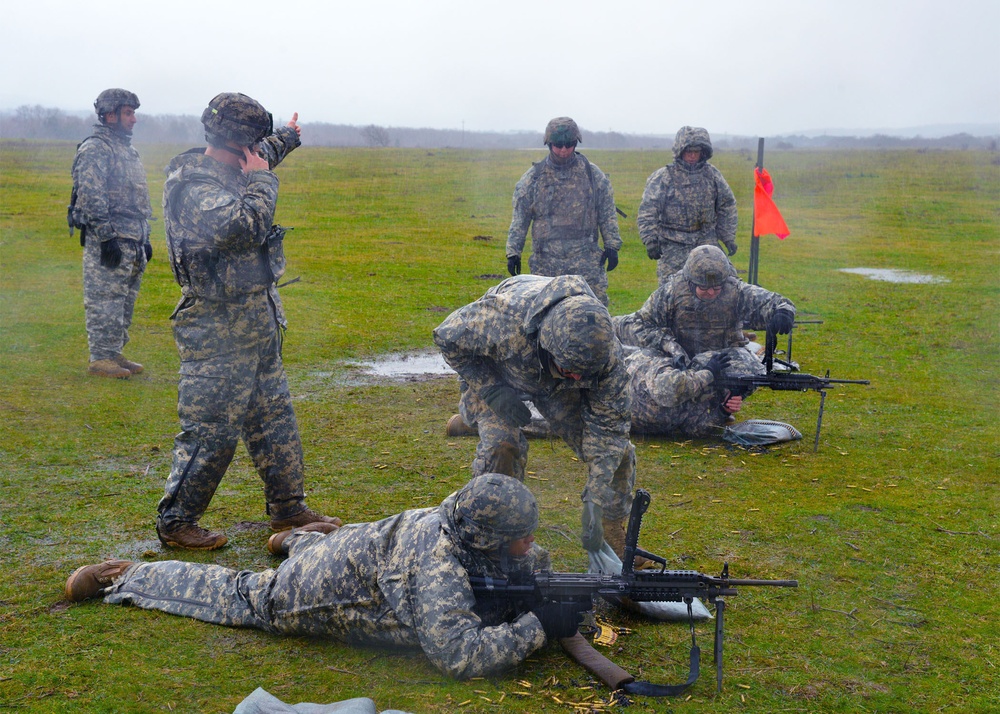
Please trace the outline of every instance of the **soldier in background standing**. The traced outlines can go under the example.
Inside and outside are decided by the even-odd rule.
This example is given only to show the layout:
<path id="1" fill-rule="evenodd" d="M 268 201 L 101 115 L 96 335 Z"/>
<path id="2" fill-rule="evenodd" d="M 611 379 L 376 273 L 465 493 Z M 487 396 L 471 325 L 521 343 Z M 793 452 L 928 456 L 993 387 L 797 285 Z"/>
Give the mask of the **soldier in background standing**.
<path id="1" fill-rule="evenodd" d="M 544 139 L 550 154 L 542 161 L 534 164 L 519 180 L 513 193 L 513 214 L 506 247 L 508 271 L 512 276 L 521 273 L 521 256 L 530 224 L 532 233 L 532 253 L 529 259 L 530 271 L 536 275 L 553 276 L 577 274 L 584 276 L 596 296 L 607 306 L 607 273 L 615 269 L 622 242 L 619 233 L 611 183 L 603 172 L 575 149 L 582 140 L 576 121 L 568 117 L 557 117 L 547 124 Z M 598 229 L 604 241 L 603 251 L 598 241 Z"/>
<path id="2" fill-rule="evenodd" d="M 69 219 L 71 226 L 79 228 L 84 249 L 83 280 L 85 316 L 90 356 L 89 375 L 125 379 L 143 371 L 143 366 L 124 357 L 122 352 L 129 339 L 128 332 L 146 264 L 152 256 L 149 222 L 152 214 L 145 172 L 131 138 L 137 119 L 134 111 L 140 106 L 138 97 L 127 89 L 114 88 L 101 91 L 94 104 L 99 121 L 94 133 L 79 145 L 72 169 L 74 187 Z"/>
<path id="3" fill-rule="evenodd" d="M 677 132 L 673 148 L 675 162 L 654 172 L 647 181 L 637 216 L 639 234 L 650 259 L 656 260 L 659 283 L 664 284 L 668 277 L 682 269 L 689 253 L 695 246 L 725 244 L 730 257 L 736 253 L 737 206 L 733 193 L 719 170 L 707 162 L 714 155 L 710 137 L 705 128 L 684 126 Z"/>
<path id="4" fill-rule="evenodd" d="M 305 506 L 303 451 L 281 357 L 281 333 L 287 325 L 275 282 L 284 273 L 283 230 L 273 224 L 279 179 L 271 170 L 300 144 L 296 113 L 286 126 L 273 131 L 272 116 L 254 99 L 236 92 L 216 95 L 201 115 L 209 148 L 192 149 L 174 158 L 167 167 L 163 203 L 169 260 L 183 297 L 171 317 L 181 363 L 177 402 L 182 431 L 175 439 L 172 468 L 158 509 L 157 534 L 165 546 L 213 551 L 228 542 L 225 535 L 201 528 L 197 522 L 205 512 L 242 438 L 263 482 L 266 507 L 272 529 L 278 531 L 317 522 L 340 524 L 340 520 L 318 514 Z"/>

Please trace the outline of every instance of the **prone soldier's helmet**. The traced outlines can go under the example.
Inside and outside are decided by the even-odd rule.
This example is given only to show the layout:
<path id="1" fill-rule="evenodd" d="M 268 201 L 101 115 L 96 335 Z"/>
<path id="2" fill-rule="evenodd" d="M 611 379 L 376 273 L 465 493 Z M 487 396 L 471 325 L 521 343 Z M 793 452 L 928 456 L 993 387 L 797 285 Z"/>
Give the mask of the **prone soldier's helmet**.
<path id="1" fill-rule="evenodd" d="M 611 318 L 606 308 L 595 298 L 583 295 L 576 295 L 561 300 L 546 313 L 539 327 L 539 344 L 562 370 L 590 377 L 600 372 L 610 359 L 615 338 Z"/>
<path id="2" fill-rule="evenodd" d="M 137 109 L 140 105 L 139 99 L 135 93 L 121 88 L 111 88 L 103 91 L 99 94 L 94 103 L 95 112 L 102 122 L 104 120 L 104 116 L 110 113 L 116 113 L 122 106 L 128 106 Z"/>
<path id="3" fill-rule="evenodd" d="M 536 530 L 538 523 L 538 509 L 535 497 L 521 482 L 509 476 L 495 473 L 488 473 L 472 478 L 455 496 L 453 519 L 460 539 L 468 547 L 491 554 L 516 540 L 529 536 Z"/>
<path id="4" fill-rule="evenodd" d="M 226 92 L 216 95 L 202 113 L 201 120 L 206 132 L 206 138 L 210 144 L 223 144 L 227 141 L 232 141 L 242 146 L 251 146 L 271 134 L 273 130 L 273 117 L 260 103 L 248 96 L 241 93 Z"/>
<path id="5" fill-rule="evenodd" d="M 543 144 L 548 145 L 555 143 L 559 143 L 568 144 L 574 142 L 582 143 L 582 137 L 578 125 L 572 118 L 566 117 L 558 117 L 549 121 L 546 127 Z"/>
<path id="6" fill-rule="evenodd" d="M 711 245 L 702 245 L 696 247 L 690 252 L 682 270 L 684 278 L 698 287 L 705 288 L 719 287 L 730 277 L 735 276 L 735 270 L 729 260 L 719 247 Z"/>

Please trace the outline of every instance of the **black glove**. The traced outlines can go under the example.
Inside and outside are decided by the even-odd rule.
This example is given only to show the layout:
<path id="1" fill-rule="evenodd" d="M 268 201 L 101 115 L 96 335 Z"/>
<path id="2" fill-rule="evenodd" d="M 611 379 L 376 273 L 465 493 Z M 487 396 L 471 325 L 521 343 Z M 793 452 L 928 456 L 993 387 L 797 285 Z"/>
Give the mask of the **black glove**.
<path id="1" fill-rule="evenodd" d="M 609 272 L 613 271 L 618 265 L 618 252 L 610 249 L 605 249 L 601 261 L 602 267 L 604 267 L 605 260 L 607 264 L 606 271 Z"/>
<path id="2" fill-rule="evenodd" d="M 153 250 L 150 242 L 146 242 L 143 246 L 144 251 L 146 260 L 148 263 L 151 259 L 153 254 Z"/>
<path id="3" fill-rule="evenodd" d="M 730 243 L 726 243 L 727 251 L 730 257 L 736 254 L 738 249 L 738 245 L 734 242 Z"/>
<path id="4" fill-rule="evenodd" d="M 511 276 L 519 275 L 521 272 L 521 257 L 518 255 L 507 257 L 507 267 L 508 271 Z"/>
<path id="5" fill-rule="evenodd" d="M 547 603 L 536 608 L 531 611 L 539 620 L 548 639 L 558 639 L 570 637 L 577 633 L 582 620 L 583 612 L 575 605 L 556 603 Z"/>
<path id="6" fill-rule="evenodd" d="M 646 244 L 646 251 L 649 258 L 653 260 L 657 260 L 661 258 L 662 253 L 661 249 L 659 245 L 655 243 L 651 244 Z"/>
<path id="7" fill-rule="evenodd" d="M 582 527 L 582 544 L 585 549 L 595 553 L 601 550 L 604 541 L 603 522 L 603 509 L 598 505 L 590 501 L 584 501 L 581 521 Z"/>
<path id="8" fill-rule="evenodd" d="M 122 251 L 118 239 L 112 239 L 101 243 L 101 249 L 100 265 L 106 268 L 113 269 L 119 267 L 122 259 Z"/>
<path id="9" fill-rule="evenodd" d="M 770 318 L 769 327 L 774 333 L 782 335 L 790 333 L 792 329 L 794 321 L 794 313 L 787 309 L 783 308 L 778 308 Z"/>
<path id="10" fill-rule="evenodd" d="M 732 357 L 731 353 L 725 352 L 716 352 L 709 360 L 703 369 L 711 371 L 714 379 L 718 379 L 723 375 L 723 371 L 729 367 L 731 363 Z"/>
<path id="11" fill-rule="evenodd" d="M 516 391 L 507 385 L 496 385 L 486 389 L 481 396 L 492 411 L 502 418 L 520 427 L 526 427 L 531 421 L 531 411 L 523 402 Z"/>

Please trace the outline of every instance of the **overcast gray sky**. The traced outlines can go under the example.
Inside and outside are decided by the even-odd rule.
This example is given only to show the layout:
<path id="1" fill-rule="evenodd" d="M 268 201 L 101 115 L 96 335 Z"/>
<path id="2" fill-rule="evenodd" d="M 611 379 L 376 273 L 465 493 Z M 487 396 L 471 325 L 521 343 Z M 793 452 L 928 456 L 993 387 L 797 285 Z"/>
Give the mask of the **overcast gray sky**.
<path id="1" fill-rule="evenodd" d="M 772 135 L 814 129 L 882 129 L 960 123 L 1000 124 L 1000 0 L 604 0 L 508 0 L 492 3 L 469 0 L 386 0 L 265 2 L 258 0 L 107 1 L 36 0 L 6 4 L 3 15 L 6 68 L 0 77 L 0 110 L 35 104 L 69 110 L 90 109 L 98 91 L 115 85 L 139 94 L 141 113 L 198 115 L 212 96 L 221 91 L 240 91 L 256 97 L 281 120 L 298 110 L 300 121 L 482 130 L 541 130 L 550 117 L 569 114 L 586 130 L 670 134 L 683 124 L 706 126 L 713 133 Z"/>

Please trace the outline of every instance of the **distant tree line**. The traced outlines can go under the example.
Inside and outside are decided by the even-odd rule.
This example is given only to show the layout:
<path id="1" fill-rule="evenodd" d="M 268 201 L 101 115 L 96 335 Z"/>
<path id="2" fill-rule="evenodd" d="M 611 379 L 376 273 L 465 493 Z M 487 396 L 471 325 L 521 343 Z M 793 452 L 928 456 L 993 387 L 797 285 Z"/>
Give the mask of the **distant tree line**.
<path id="1" fill-rule="evenodd" d="M 454 129 L 387 127 L 374 124 L 363 126 L 323 123 L 302 123 L 309 145 L 355 147 L 371 147 L 509 149 L 542 148 L 543 132 L 477 132 Z M 949 149 L 997 151 L 1000 135 L 980 136 L 962 133 L 939 138 L 901 137 L 878 134 L 871 136 L 788 136 L 768 137 L 768 150 L 821 149 Z M 37 105 L 19 107 L 12 112 L 0 112 L 0 138 L 63 140 L 80 141 L 91 134 L 96 118 L 93 114 L 75 113 Z M 165 143 L 195 145 L 204 145 L 204 132 L 198 117 L 187 115 L 151 115 L 140 113 L 140 120 L 135 128 L 134 139 L 137 143 Z M 670 150 L 674 135 L 646 135 L 588 131 L 584 128 L 582 149 L 621 149 Z M 758 138 L 718 134 L 713 134 L 713 143 L 717 149 L 756 152 Z"/>

